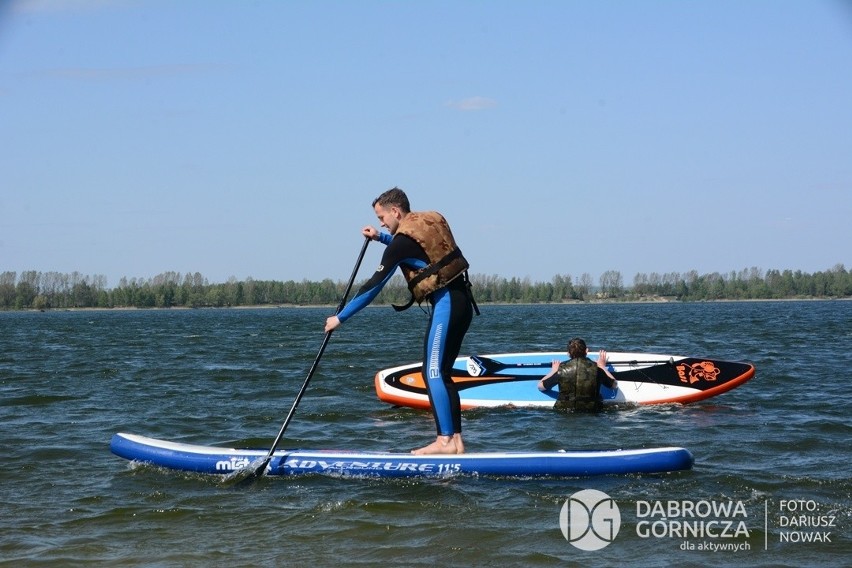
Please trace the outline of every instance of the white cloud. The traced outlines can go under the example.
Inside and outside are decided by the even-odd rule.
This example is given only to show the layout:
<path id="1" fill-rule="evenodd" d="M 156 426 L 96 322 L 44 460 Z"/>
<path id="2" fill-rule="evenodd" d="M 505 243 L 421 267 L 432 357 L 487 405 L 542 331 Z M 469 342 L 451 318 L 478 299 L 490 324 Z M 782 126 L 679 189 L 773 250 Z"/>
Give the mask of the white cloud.
<path id="1" fill-rule="evenodd" d="M 475 96 L 460 100 L 447 102 L 446 106 L 462 111 L 478 111 L 493 108 L 497 106 L 497 102 L 495 100 L 485 97 Z"/>
<path id="2" fill-rule="evenodd" d="M 179 76 L 202 73 L 227 71 L 230 67 L 222 64 L 165 64 L 158 65 L 134 67 L 98 68 L 84 68 L 80 67 L 58 68 L 34 71 L 18 74 L 25 77 L 43 77 L 73 80 L 92 80 L 145 79 L 154 77 Z"/>
<path id="3" fill-rule="evenodd" d="M 43 13 L 73 12 L 99 10 L 106 8 L 127 6 L 133 3 L 126 0 L 13 0 L 10 5 L 11 9 L 16 12 L 24 14 Z"/>

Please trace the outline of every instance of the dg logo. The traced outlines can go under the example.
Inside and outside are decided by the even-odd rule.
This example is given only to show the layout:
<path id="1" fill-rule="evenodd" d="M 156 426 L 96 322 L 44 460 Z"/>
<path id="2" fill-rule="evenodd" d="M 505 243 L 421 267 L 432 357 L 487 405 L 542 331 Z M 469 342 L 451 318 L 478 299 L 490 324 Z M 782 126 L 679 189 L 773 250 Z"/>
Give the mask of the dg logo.
<path id="1" fill-rule="evenodd" d="M 576 548 L 587 551 L 593 551 L 602 549 L 611 543 L 619 532 L 621 521 L 620 511 L 614 500 L 605 493 L 595 490 L 582 490 L 571 495 L 564 503 L 560 515 L 560 527 L 565 538 Z"/>

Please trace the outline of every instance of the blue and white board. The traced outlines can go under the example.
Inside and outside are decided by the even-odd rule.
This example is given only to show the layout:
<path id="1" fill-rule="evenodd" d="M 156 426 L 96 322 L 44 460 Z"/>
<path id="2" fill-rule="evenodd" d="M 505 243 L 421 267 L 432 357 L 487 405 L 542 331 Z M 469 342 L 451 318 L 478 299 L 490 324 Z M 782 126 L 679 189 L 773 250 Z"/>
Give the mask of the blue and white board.
<path id="1" fill-rule="evenodd" d="M 608 356 L 608 368 L 618 380 L 618 389 L 601 388 L 604 405 L 622 405 L 626 406 L 676 403 L 683 404 L 695 402 L 719 395 L 743 384 L 754 376 L 754 366 L 749 363 L 657 354 L 612 352 Z M 458 357 L 453 368 L 453 381 L 458 387 L 463 409 L 504 406 L 531 407 L 552 407 L 558 394 L 558 388 L 544 392 L 538 390 L 537 383 L 549 371 L 553 360 L 567 360 L 563 352 L 540 352 L 536 353 L 509 353 L 481 356 Z M 421 371 L 422 362 L 385 369 L 375 375 L 375 387 L 379 399 L 394 405 L 428 409 L 430 405 Z M 596 361 L 597 353 L 588 356 Z"/>
<path id="2" fill-rule="evenodd" d="M 516 477 L 566 476 L 573 477 L 615 474 L 658 473 L 688 470 L 693 466 L 693 457 L 687 449 L 676 447 L 588 451 L 526 452 L 500 452 L 418 456 L 406 453 L 363 452 L 329 450 L 279 450 L 274 453 L 266 471 L 268 475 L 292 475 L 315 474 L 368 477 L 444 477 L 458 475 L 478 475 Z M 268 449 L 239 449 L 178 443 L 125 433 L 116 433 L 109 446 L 114 454 L 132 461 L 178 470 L 210 474 L 228 474 L 248 468 L 266 457 Z"/>

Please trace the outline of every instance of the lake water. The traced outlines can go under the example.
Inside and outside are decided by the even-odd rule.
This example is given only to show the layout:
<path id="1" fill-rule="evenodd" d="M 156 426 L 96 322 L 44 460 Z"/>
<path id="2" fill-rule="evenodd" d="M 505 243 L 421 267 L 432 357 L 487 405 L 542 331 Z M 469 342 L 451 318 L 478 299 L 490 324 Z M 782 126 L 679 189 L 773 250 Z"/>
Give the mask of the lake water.
<path id="1" fill-rule="evenodd" d="M 463 415 L 467 451 L 584 449 L 681 445 L 695 454 L 695 469 L 683 473 L 557 479 L 455 478 L 436 480 L 390 480 L 324 477 L 264 478 L 248 486 L 226 485 L 220 478 L 132 466 L 109 452 L 111 434 L 122 431 L 189 443 L 270 447 L 323 339 L 322 325 L 331 308 L 232 310 L 0 313 L 0 423 L 6 455 L 0 464 L 0 565 L 209 566 L 357 565 L 636 566 L 849 566 L 852 555 L 852 476 L 849 378 L 852 365 L 852 301 L 737 303 L 483 306 L 464 343 L 463 354 L 561 350 L 570 336 L 584 336 L 591 347 L 754 362 L 757 376 L 733 391 L 695 405 L 647 407 L 582 416 L 530 409 L 470 410 Z M 398 315 L 388 307 L 367 308 L 335 333 L 280 447 L 407 451 L 434 438 L 431 413 L 389 406 L 377 400 L 372 382 L 376 370 L 418 360 L 427 315 L 415 308 Z M 613 499 L 621 515 L 618 533 L 604 549 L 584 550 L 567 541 L 560 527 L 560 511 L 567 500 L 582 490 L 600 491 Z"/>

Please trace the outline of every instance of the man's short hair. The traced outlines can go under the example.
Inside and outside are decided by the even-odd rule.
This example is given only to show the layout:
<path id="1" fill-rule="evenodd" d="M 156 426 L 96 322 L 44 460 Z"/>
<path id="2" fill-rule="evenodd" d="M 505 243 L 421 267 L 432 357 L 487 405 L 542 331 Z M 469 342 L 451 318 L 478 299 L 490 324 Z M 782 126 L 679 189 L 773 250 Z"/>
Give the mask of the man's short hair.
<path id="1" fill-rule="evenodd" d="M 372 205 L 374 208 L 377 204 L 383 207 L 389 207 L 396 206 L 404 213 L 410 213 L 410 206 L 408 198 L 404 191 L 396 187 L 395 187 L 384 192 L 373 201 Z"/>

